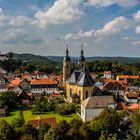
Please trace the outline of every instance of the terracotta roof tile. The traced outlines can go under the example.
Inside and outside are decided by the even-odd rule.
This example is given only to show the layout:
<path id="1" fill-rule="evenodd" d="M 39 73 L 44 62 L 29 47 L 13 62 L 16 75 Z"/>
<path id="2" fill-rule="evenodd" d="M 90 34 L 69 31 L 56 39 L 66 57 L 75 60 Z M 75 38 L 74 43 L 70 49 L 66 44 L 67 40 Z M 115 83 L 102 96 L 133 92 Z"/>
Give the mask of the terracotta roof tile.
<path id="1" fill-rule="evenodd" d="M 127 79 L 139 79 L 139 76 L 127 75 L 118 75 L 118 78 Z"/>
<path id="2" fill-rule="evenodd" d="M 133 111 L 134 110 L 139 110 L 140 109 L 140 105 L 136 103 L 131 104 L 133 105 L 128 106 L 128 109 Z"/>
<path id="3" fill-rule="evenodd" d="M 10 86 L 15 87 L 21 83 L 19 82 L 23 81 L 19 78 L 16 78 L 9 83 L 11 83 Z"/>
<path id="4" fill-rule="evenodd" d="M 111 74 L 113 72 L 109 71 L 104 71 L 104 74 Z"/>
<path id="5" fill-rule="evenodd" d="M 128 108 L 126 104 L 124 102 L 121 102 L 117 103 L 116 109 L 119 110 L 126 110 Z"/>
<path id="6" fill-rule="evenodd" d="M 46 123 L 51 125 L 53 128 L 57 126 L 57 122 L 55 117 L 47 118 L 42 118 L 39 116 L 38 115 L 35 119 L 30 121 L 34 127 L 39 127 L 41 125 Z"/>
<path id="7" fill-rule="evenodd" d="M 44 85 L 48 84 L 52 85 L 53 84 L 57 84 L 57 82 L 49 78 L 43 78 L 41 79 L 35 79 L 31 81 L 31 85 Z"/>

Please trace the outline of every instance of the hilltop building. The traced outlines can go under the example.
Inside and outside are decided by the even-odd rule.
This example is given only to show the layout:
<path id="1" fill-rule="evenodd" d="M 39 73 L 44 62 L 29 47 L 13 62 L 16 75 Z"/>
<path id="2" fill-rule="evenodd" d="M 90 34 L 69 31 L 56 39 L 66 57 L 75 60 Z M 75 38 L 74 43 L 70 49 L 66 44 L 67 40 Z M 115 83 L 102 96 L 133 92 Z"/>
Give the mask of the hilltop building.
<path id="1" fill-rule="evenodd" d="M 94 93 L 94 81 L 92 77 L 88 71 L 86 71 L 86 60 L 84 56 L 83 46 L 81 46 L 81 52 L 80 57 L 78 61 L 78 70 L 74 70 L 72 74 L 71 71 L 71 60 L 69 55 L 68 46 L 67 46 L 66 50 L 66 54 L 64 58 L 63 65 L 63 85 L 66 93 L 66 97 L 69 102 L 74 102 L 79 103 L 84 100 L 90 96 L 92 96 Z"/>

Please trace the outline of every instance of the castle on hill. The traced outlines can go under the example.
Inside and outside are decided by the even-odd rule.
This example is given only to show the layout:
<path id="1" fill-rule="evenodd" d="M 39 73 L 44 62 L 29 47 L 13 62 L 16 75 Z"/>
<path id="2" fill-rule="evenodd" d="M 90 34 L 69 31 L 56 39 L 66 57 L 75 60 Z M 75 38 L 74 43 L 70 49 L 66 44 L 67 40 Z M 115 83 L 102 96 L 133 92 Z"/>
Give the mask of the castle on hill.
<path id="1" fill-rule="evenodd" d="M 69 55 L 68 45 L 66 48 L 66 52 L 63 62 L 63 85 L 66 93 L 66 97 L 69 102 L 79 103 L 86 99 L 87 98 L 91 96 L 95 93 L 94 89 L 95 89 L 94 83 L 95 83 L 92 77 L 88 71 L 86 71 L 86 60 L 84 56 L 83 46 L 81 44 L 81 49 L 80 56 L 78 62 L 78 69 L 73 71 L 71 74 L 71 69 L 72 71 L 71 63 L 71 59 Z"/>

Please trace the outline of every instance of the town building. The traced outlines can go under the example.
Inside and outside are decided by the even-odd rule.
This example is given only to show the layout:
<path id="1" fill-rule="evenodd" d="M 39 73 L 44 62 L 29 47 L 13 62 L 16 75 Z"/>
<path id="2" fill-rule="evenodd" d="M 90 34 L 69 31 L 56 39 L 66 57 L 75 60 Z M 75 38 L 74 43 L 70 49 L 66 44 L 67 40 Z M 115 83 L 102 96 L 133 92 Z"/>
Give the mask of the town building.
<path id="1" fill-rule="evenodd" d="M 56 81 L 49 78 L 43 78 L 41 79 L 33 79 L 30 84 L 31 86 L 31 93 L 33 93 L 33 95 L 40 94 L 40 95 L 43 94 L 50 94 L 58 91 L 57 82 Z"/>
<path id="2" fill-rule="evenodd" d="M 112 72 L 110 71 L 104 71 L 104 76 L 102 77 L 109 79 L 107 78 L 112 78 Z"/>
<path id="3" fill-rule="evenodd" d="M 91 121 L 94 117 L 98 116 L 105 108 L 111 108 L 115 109 L 115 104 L 116 104 L 113 96 L 91 96 L 93 97 L 89 97 L 82 102 L 81 103 L 81 117 L 83 121 L 87 122 Z"/>
<path id="4" fill-rule="evenodd" d="M 8 80 L 6 77 L 2 76 L 0 76 L 0 92 L 4 92 L 8 90 L 9 89 L 9 85 Z"/>
<path id="5" fill-rule="evenodd" d="M 4 61 L 9 59 L 8 58 L 6 54 L 2 54 L 0 50 L 0 61 Z"/>

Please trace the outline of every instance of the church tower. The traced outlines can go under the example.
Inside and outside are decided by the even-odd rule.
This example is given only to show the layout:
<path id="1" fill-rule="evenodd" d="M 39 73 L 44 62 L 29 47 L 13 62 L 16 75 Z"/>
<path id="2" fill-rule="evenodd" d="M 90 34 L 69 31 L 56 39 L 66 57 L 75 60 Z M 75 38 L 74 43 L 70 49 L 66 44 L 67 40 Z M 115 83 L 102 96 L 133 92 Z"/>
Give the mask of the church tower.
<path id="1" fill-rule="evenodd" d="M 69 56 L 68 45 L 66 45 L 66 52 L 63 62 L 63 85 L 65 89 L 66 85 L 66 82 L 70 76 L 71 74 L 71 60 Z"/>
<path id="2" fill-rule="evenodd" d="M 81 46 L 81 53 L 80 57 L 78 61 L 78 69 L 81 71 L 85 71 L 85 65 L 86 63 L 84 55 L 83 46 L 82 44 Z"/>

